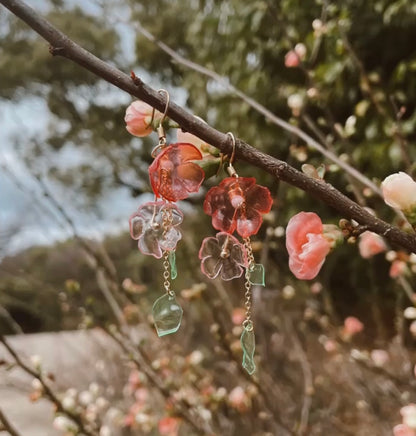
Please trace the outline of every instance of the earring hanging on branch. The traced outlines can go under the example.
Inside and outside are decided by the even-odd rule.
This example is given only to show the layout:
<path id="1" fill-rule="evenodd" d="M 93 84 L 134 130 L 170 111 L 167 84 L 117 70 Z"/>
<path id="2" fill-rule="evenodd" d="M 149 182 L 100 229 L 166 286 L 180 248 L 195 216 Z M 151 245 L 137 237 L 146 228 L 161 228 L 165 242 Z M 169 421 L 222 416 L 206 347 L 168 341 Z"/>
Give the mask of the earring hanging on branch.
<path id="1" fill-rule="evenodd" d="M 177 275 L 175 251 L 178 242 L 182 236 L 178 228 L 183 220 L 183 214 L 174 202 L 185 199 L 193 192 L 197 192 L 204 179 L 204 170 L 192 161 L 202 159 L 202 154 L 195 146 L 185 143 L 167 144 L 163 125 L 169 106 L 169 93 L 163 89 L 158 91 L 166 94 L 166 104 L 164 113 L 160 120 L 157 130 L 159 137 L 159 142 L 152 152 L 153 162 L 149 168 L 149 176 L 152 188 L 155 195 L 155 201 L 146 203 L 138 208 L 137 212 L 130 217 L 130 232 L 133 239 L 138 240 L 138 248 L 143 254 L 152 255 L 158 259 L 163 258 L 163 283 L 165 294 L 157 299 L 153 306 L 152 313 L 157 333 L 160 337 L 176 332 L 180 327 L 183 311 L 176 299 L 175 293 L 171 288 L 171 281 L 175 279 Z M 155 112 L 153 109 L 152 118 L 149 124 L 153 122 Z"/>
<path id="2" fill-rule="evenodd" d="M 272 206 L 272 200 L 269 190 L 265 187 L 256 184 L 255 178 L 239 177 L 233 166 L 235 154 L 235 139 L 233 133 L 228 133 L 232 141 L 233 149 L 227 169 L 229 176 L 223 180 L 219 185 L 210 189 L 207 194 L 204 203 L 204 211 L 212 217 L 212 224 L 214 228 L 221 231 L 214 237 L 204 238 L 199 254 L 202 272 L 212 279 L 220 275 L 223 280 L 230 280 L 241 276 L 245 268 L 245 303 L 246 315 L 243 325 L 243 331 L 240 339 L 243 352 L 243 366 L 249 374 L 253 374 L 256 368 L 254 360 L 255 345 L 254 326 L 251 317 L 252 295 L 252 285 L 264 285 L 264 268 L 262 264 L 255 263 L 250 238 L 258 232 L 262 223 L 262 215 L 269 212 Z M 242 244 L 232 235 L 235 231 L 243 239 Z"/>

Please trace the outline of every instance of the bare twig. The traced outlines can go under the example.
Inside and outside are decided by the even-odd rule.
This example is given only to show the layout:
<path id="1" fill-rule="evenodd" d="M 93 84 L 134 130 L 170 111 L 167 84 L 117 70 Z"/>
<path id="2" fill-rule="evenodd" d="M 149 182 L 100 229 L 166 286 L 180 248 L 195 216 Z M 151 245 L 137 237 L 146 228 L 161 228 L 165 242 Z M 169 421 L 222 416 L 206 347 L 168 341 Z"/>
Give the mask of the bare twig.
<path id="1" fill-rule="evenodd" d="M 2 317 L 12 330 L 14 333 L 18 334 L 22 334 L 24 333 L 22 329 L 19 324 L 15 321 L 7 309 L 2 305 L 0 305 L 0 317 Z"/>
<path id="2" fill-rule="evenodd" d="M 375 217 L 326 182 L 309 177 L 284 162 L 262 152 L 249 145 L 241 140 L 236 140 L 235 156 L 269 173 L 275 177 L 303 190 L 334 208 L 345 217 L 355 219 L 358 223 L 368 226 L 369 230 L 382 235 L 392 243 L 416 252 L 416 236 L 406 233 Z M 116 68 L 106 63 L 81 47 L 43 18 L 21 0 L 0 0 L 2 4 L 36 31 L 52 45 L 51 51 L 52 55 L 59 55 L 71 60 L 98 76 L 153 106 L 160 111 L 164 111 L 166 104 L 165 97 L 144 83 L 136 77 L 134 80 Z M 229 135 L 218 131 L 175 104 L 171 103 L 166 114 L 187 131 L 196 135 L 219 149 L 224 153 L 231 154 L 233 147 Z M 304 140 L 310 143 L 310 138 L 305 136 L 304 132 L 297 132 Z M 340 162 L 340 167 L 345 168 L 344 163 Z M 288 124 L 288 128 L 293 130 L 293 126 Z M 362 179 L 362 175 L 358 172 L 357 176 Z"/>
<path id="3" fill-rule="evenodd" d="M 1 409 L 0 410 L 0 422 L 2 427 L 0 427 L 0 432 L 3 430 L 7 431 L 11 436 L 21 436 L 15 428 L 9 421 Z"/>
<path id="4" fill-rule="evenodd" d="M 153 385 L 163 397 L 167 400 L 171 399 L 171 391 L 163 383 L 151 367 L 146 356 L 142 352 L 139 346 L 130 344 L 126 337 L 114 331 L 108 329 L 105 330 L 108 334 L 120 347 L 129 357 L 138 369 L 144 372 Z M 178 416 L 182 417 L 190 426 L 200 434 L 212 434 L 211 426 L 205 422 L 201 422 L 201 419 L 197 419 L 192 412 L 191 407 L 183 400 L 175 400 L 172 404 Z"/>
<path id="5" fill-rule="evenodd" d="M 297 435 L 305 435 L 308 427 L 310 410 L 312 403 L 312 397 L 314 388 L 313 381 L 313 376 L 310 363 L 296 331 L 290 317 L 283 315 L 283 319 L 286 325 L 286 330 L 291 339 L 298 360 L 302 370 L 304 382 L 303 400 L 299 424 L 297 431 Z"/>
<path id="6" fill-rule="evenodd" d="M 27 374 L 39 380 L 43 390 L 43 395 L 51 401 L 56 407 L 57 411 L 65 415 L 73 421 L 78 426 L 79 430 L 87 436 L 98 436 L 98 432 L 94 429 L 90 428 L 84 421 L 80 414 L 65 409 L 61 401 L 45 379 L 42 373 L 32 368 L 24 362 L 17 352 L 3 335 L 0 335 L 0 342 L 6 349 L 13 358 L 17 365 Z"/>
<path id="7" fill-rule="evenodd" d="M 381 190 L 368 178 L 346 162 L 342 160 L 333 152 L 327 149 L 304 131 L 280 118 L 258 102 L 230 83 L 228 78 L 220 75 L 214 71 L 201 65 L 187 59 L 158 39 L 139 24 L 136 27 L 141 34 L 156 45 L 178 63 L 203 75 L 212 79 L 221 84 L 222 87 L 238 97 L 274 124 L 305 141 L 311 147 L 345 170 L 349 174 L 364 185 L 368 187 L 377 194 L 381 196 Z"/>

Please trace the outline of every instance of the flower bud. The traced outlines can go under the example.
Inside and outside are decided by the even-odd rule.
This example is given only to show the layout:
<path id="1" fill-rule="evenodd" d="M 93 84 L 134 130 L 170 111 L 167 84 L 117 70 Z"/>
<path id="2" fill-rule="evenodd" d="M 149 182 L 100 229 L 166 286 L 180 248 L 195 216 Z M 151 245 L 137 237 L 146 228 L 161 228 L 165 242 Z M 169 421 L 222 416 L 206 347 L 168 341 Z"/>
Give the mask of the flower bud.
<path id="1" fill-rule="evenodd" d="M 151 106 L 144 102 L 139 100 L 136 100 L 128 106 L 125 116 L 126 128 L 128 132 L 135 136 L 140 137 L 148 136 L 153 130 L 153 126 L 161 120 L 162 114 L 158 111 L 153 109 Z"/>
<path id="2" fill-rule="evenodd" d="M 363 258 L 370 258 L 377 254 L 381 253 L 387 249 L 387 247 L 382 237 L 374 232 L 366 231 L 360 235 L 358 246 L 360 254 Z"/>
<path id="3" fill-rule="evenodd" d="M 403 424 L 413 429 L 416 429 L 416 404 L 411 403 L 406 406 L 405 406 L 400 409 L 400 413 L 402 416 L 403 420 Z"/>
<path id="4" fill-rule="evenodd" d="M 403 211 L 411 224 L 416 224 L 416 182 L 407 174 L 403 172 L 399 172 L 388 176 L 382 183 L 382 189 L 385 202 L 392 207 Z"/>
<path id="5" fill-rule="evenodd" d="M 410 306 L 405 309 L 403 314 L 406 319 L 412 319 L 412 320 L 416 319 L 416 307 Z"/>

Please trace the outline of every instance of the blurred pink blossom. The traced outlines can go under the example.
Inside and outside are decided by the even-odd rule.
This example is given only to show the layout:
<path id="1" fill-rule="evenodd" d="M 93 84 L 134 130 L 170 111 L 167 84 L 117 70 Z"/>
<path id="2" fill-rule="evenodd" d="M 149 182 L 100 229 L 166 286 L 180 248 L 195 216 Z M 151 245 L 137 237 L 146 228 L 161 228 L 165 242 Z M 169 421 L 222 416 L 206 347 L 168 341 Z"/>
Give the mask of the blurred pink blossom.
<path id="1" fill-rule="evenodd" d="M 412 429 L 416 429 L 416 404 L 412 403 L 410 403 L 400 409 L 400 413 L 402 417 L 402 420 L 404 425 L 409 427 Z"/>
<path id="2" fill-rule="evenodd" d="M 237 385 L 230 393 L 228 399 L 231 406 L 232 407 L 241 412 L 246 412 L 248 409 L 250 405 L 250 400 L 245 391 L 242 387 L 238 386 Z"/>
<path id="3" fill-rule="evenodd" d="M 387 362 L 389 360 L 389 356 L 387 352 L 385 350 L 379 349 L 374 349 L 376 350 L 372 350 L 370 355 L 373 362 L 375 366 L 380 367 L 384 366 Z"/>
<path id="4" fill-rule="evenodd" d="M 167 436 L 177 436 L 178 434 L 180 423 L 180 419 L 176 417 L 164 417 L 159 421 L 158 428 L 160 435 Z"/>
<path id="5" fill-rule="evenodd" d="M 296 67 L 300 64 L 300 61 L 304 59 L 306 55 L 306 50 L 307 52 L 306 46 L 302 43 L 298 43 L 294 48 L 294 49 L 289 51 L 285 56 L 285 66 L 289 68 Z"/>
<path id="6" fill-rule="evenodd" d="M 391 265 L 389 272 L 390 277 L 392 278 L 396 278 L 402 275 L 406 271 L 407 267 L 406 262 L 405 262 L 401 260 L 394 260 Z"/>
<path id="7" fill-rule="evenodd" d="M 231 318 L 234 325 L 241 325 L 245 319 L 246 315 L 246 313 L 245 309 L 238 307 L 239 308 L 235 308 L 232 312 Z"/>
<path id="8" fill-rule="evenodd" d="M 324 343 L 324 348 L 328 353 L 332 353 L 336 351 L 337 349 L 337 342 L 332 339 L 327 339 Z"/>
<path id="9" fill-rule="evenodd" d="M 387 247 L 382 237 L 374 232 L 366 231 L 360 236 L 358 246 L 360 254 L 363 258 L 370 258 L 375 255 L 385 251 Z"/>
<path id="10" fill-rule="evenodd" d="M 289 255 L 289 267 L 293 274 L 299 279 L 310 280 L 316 277 L 320 270 L 330 249 L 330 242 L 323 236 L 323 225 L 319 216 L 312 212 L 300 212 L 290 219 L 286 229 L 286 245 Z"/>
<path id="11" fill-rule="evenodd" d="M 351 337 L 356 334 L 360 332 L 364 329 L 364 325 L 358 318 L 351 316 L 347 317 L 344 321 L 344 327 L 343 332 L 347 337 Z"/>
<path id="12" fill-rule="evenodd" d="M 290 50 L 290 51 L 286 53 L 285 58 L 285 65 L 287 68 L 291 68 L 296 67 L 300 64 L 300 59 L 298 55 L 294 50 Z"/>
<path id="13" fill-rule="evenodd" d="M 217 149 L 191 133 L 182 131 L 179 127 L 177 130 L 177 143 L 186 143 L 194 145 L 202 154 L 204 156 L 210 155 L 214 153 Z M 195 117 L 200 121 L 205 123 L 205 121 L 198 117 Z"/>
<path id="14" fill-rule="evenodd" d="M 393 432 L 394 436 L 416 436 L 416 434 L 413 429 L 412 429 L 406 425 L 402 424 L 398 424 L 393 428 Z"/>

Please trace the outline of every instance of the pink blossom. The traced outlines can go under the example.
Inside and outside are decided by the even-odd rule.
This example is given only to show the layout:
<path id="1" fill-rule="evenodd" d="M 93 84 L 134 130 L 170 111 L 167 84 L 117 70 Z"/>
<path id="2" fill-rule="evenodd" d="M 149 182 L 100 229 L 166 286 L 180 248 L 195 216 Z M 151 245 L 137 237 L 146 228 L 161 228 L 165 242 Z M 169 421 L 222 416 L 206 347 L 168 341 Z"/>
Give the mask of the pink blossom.
<path id="1" fill-rule="evenodd" d="M 290 50 L 285 56 L 285 65 L 287 68 L 291 68 L 296 67 L 300 64 L 300 59 L 298 55 L 294 50 Z"/>
<path id="2" fill-rule="evenodd" d="M 230 393 L 228 399 L 231 406 L 232 407 L 241 412 L 246 412 L 248 409 L 250 405 L 250 400 L 243 388 L 239 386 L 236 386 Z"/>
<path id="3" fill-rule="evenodd" d="M 416 429 L 416 404 L 412 403 L 410 403 L 400 409 L 400 413 L 402 417 L 403 423 L 404 425 L 409 427 L 412 429 Z"/>
<path id="4" fill-rule="evenodd" d="M 358 246 L 360 254 L 363 258 L 370 258 L 375 255 L 385 251 L 387 247 L 382 237 L 375 233 L 369 231 L 365 231 L 360 237 Z"/>
<path id="5" fill-rule="evenodd" d="M 370 355 L 373 362 L 375 366 L 380 367 L 384 366 L 387 362 L 389 360 L 389 356 L 387 352 L 385 350 L 379 349 L 374 349 L 376 350 L 372 350 Z"/>
<path id="6" fill-rule="evenodd" d="M 177 143 L 186 143 L 194 145 L 202 154 L 204 156 L 211 155 L 213 152 L 215 155 L 216 148 L 210 145 L 203 140 L 192 134 L 191 133 L 182 131 L 182 129 L 177 129 Z M 204 122 L 204 121 L 196 116 L 200 121 Z"/>
<path id="7" fill-rule="evenodd" d="M 130 104 L 126 110 L 125 119 L 126 124 L 126 128 L 128 132 L 135 136 L 142 137 L 147 136 L 153 131 L 152 122 L 158 122 L 162 118 L 162 114 L 158 111 L 152 111 L 154 110 L 151 106 L 144 102 L 139 100 L 136 100 Z M 152 118 L 153 113 L 153 119 Z"/>
<path id="8" fill-rule="evenodd" d="M 415 337 L 416 337 L 416 321 L 412 321 L 412 322 L 409 327 L 409 330 L 411 334 Z"/>
<path id="9" fill-rule="evenodd" d="M 394 260 L 391 265 L 389 272 L 390 277 L 392 278 L 396 278 L 402 275 L 406 271 L 407 267 L 406 262 L 405 262 L 401 260 Z"/>
<path id="10" fill-rule="evenodd" d="M 236 308 L 232 311 L 231 318 L 234 325 L 241 325 L 245 319 L 246 315 L 246 313 L 245 309 L 244 309 L 240 307 Z"/>
<path id="11" fill-rule="evenodd" d="M 158 428 L 160 435 L 167 436 L 177 436 L 179 429 L 180 423 L 180 419 L 176 417 L 164 417 L 159 421 Z"/>
<path id="12" fill-rule="evenodd" d="M 305 59 L 306 53 L 307 50 L 305 45 L 302 43 L 298 43 L 294 48 L 294 49 L 289 51 L 285 56 L 285 65 L 287 68 L 291 68 L 299 66 L 300 62 Z"/>
<path id="13" fill-rule="evenodd" d="M 351 337 L 356 334 L 360 332 L 364 329 L 364 325 L 358 318 L 351 316 L 347 317 L 344 321 L 344 329 L 343 331 L 346 336 Z"/>
<path id="14" fill-rule="evenodd" d="M 382 189 L 385 202 L 390 206 L 404 211 L 410 211 L 416 207 L 416 182 L 407 174 L 403 172 L 399 172 L 388 176 L 382 183 Z"/>
<path id="15" fill-rule="evenodd" d="M 413 429 L 403 424 L 398 424 L 393 428 L 393 432 L 394 436 L 416 436 L 416 434 Z"/>
<path id="16" fill-rule="evenodd" d="M 323 235 L 323 227 L 322 222 L 318 215 L 312 212 L 300 212 L 291 218 L 286 229 L 286 245 L 289 255 L 289 267 L 292 272 L 297 278 L 305 280 L 310 280 L 316 277 L 320 270 L 330 249 L 330 243 Z"/>
<path id="17" fill-rule="evenodd" d="M 328 353 L 332 353 L 336 351 L 338 347 L 337 344 L 337 342 L 331 339 L 327 339 L 324 343 L 323 345 L 326 352 L 327 351 Z"/>

